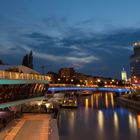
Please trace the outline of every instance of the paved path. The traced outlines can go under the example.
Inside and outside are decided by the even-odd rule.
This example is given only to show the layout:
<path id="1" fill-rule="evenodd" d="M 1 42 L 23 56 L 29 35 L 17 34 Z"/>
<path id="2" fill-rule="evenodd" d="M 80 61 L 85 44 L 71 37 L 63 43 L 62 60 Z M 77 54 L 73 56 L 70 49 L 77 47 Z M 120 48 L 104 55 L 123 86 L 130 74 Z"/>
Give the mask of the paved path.
<path id="1" fill-rule="evenodd" d="M 49 126 L 50 126 L 50 121 L 51 119 L 49 115 L 43 114 L 24 114 L 23 118 L 21 118 L 21 119 L 16 125 L 7 135 L 4 139 L 5 140 L 47 140 L 51 138 L 49 138 L 52 132 L 53 136 L 56 132 L 55 131 L 53 135 L 53 133 Z M 57 138 L 53 139 L 54 140 L 58 140 L 58 135 Z M 52 126 L 55 126 L 55 130 L 56 128 L 56 126 L 54 125 Z"/>

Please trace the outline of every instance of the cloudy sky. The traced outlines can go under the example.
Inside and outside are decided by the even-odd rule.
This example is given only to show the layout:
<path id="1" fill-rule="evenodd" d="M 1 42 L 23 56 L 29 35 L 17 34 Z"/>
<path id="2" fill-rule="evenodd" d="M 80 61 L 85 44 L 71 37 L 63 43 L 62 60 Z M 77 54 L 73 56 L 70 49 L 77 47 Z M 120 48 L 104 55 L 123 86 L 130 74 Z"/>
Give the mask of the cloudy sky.
<path id="1" fill-rule="evenodd" d="M 56 71 L 61 67 L 74 67 L 77 71 L 89 74 L 120 78 L 120 72 L 123 67 L 129 72 L 129 58 L 133 51 L 131 44 L 135 41 L 140 41 L 140 7 L 139 9 L 140 1 L 138 0 L 0 0 L 0 59 L 9 64 L 21 64 L 22 57 L 31 50 L 33 50 L 34 62 L 34 68 L 39 71 L 41 71 L 41 65 L 46 65 L 45 71 Z"/>

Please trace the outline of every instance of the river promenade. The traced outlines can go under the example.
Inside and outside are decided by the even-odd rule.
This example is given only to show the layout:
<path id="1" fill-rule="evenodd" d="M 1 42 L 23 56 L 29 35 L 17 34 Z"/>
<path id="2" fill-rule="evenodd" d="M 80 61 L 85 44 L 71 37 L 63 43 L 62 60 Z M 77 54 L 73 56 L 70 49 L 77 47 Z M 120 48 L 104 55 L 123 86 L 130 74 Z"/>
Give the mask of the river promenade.
<path id="1" fill-rule="evenodd" d="M 33 114 L 27 113 L 29 114 L 24 114 L 22 115 L 24 116 L 19 119 L 14 120 L 9 126 L 2 131 L 0 133 L 0 140 L 20 140 L 32 140 L 30 139 L 37 140 L 59 140 L 59 137 L 57 125 L 57 121 L 56 119 L 52 119 L 50 115 L 44 114 Z"/>

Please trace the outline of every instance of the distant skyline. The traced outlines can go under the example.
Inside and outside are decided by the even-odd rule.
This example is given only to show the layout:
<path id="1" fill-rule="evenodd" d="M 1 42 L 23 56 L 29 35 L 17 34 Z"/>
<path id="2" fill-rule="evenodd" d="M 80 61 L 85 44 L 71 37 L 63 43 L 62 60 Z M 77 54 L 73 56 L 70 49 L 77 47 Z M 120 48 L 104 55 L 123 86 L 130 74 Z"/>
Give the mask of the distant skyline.
<path id="1" fill-rule="evenodd" d="M 97 76 L 98 75 L 107 77 L 120 78 L 123 66 L 129 75 L 130 73 L 129 59 L 133 52 L 132 42 L 140 41 L 140 15 L 139 17 L 140 9 L 139 10 L 140 0 L 21 0 L 23 1 L 17 0 L 1 0 L 0 3 L 0 59 L 7 63 L 12 65 L 21 64 L 23 56 L 31 50 L 33 51 L 34 63 L 34 68 L 41 72 L 41 65 L 46 65 L 45 72 L 52 71 L 57 72 L 62 67 L 74 67 L 76 71 Z"/>

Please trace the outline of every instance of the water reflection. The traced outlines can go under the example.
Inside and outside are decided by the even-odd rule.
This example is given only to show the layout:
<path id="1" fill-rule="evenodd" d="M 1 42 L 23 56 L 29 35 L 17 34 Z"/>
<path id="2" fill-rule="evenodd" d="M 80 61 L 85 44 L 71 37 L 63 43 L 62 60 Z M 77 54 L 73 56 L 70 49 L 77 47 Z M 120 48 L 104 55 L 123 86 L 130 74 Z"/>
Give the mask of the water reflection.
<path id="1" fill-rule="evenodd" d="M 129 113 L 129 125 L 131 130 L 135 133 L 137 133 L 137 121 L 135 116 L 131 113 Z"/>
<path id="2" fill-rule="evenodd" d="M 138 114 L 137 117 L 138 125 L 139 130 L 140 128 L 140 114 Z"/>
<path id="3" fill-rule="evenodd" d="M 140 136 L 140 115 L 129 110 L 127 108 L 121 107 L 118 104 L 116 107 L 115 96 L 114 98 L 114 93 L 110 92 L 111 93 L 95 93 L 90 96 L 82 97 L 81 98 L 81 102 L 78 108 L 79 109 L 72 110 L 74 109 L 68 109 L 62 110 L 61 114 L 61 118 L 59 126 L 60 126 L 60 140 L 84 140 L 86 139 L 91 140 L 95 139 L 104 140 L 138 140 Z"/>
<path id="4" fill-rule="evenodd" d="M 93 109 L 94 105 L 94 96 L 92 94 L 91 99 L 91 106 Z"/>
<path id="5" fill-rule="evenodd" d="M 110 93 L 111 100 L 112 108 L 114 108 L 114 100 L 113 93 Z"/>
<path id="6" fill-rule="evenodd" d="M 108 94 L 106 92 L 105 97 L 105 105 L 107 109 L 108 107 Z"/>
<path id="7" fill-rule="evenodd" d="M 75 121 L 75 114 L 72 110 L 69 115 L 69 117 L 72 119 L 69 119 L 69 125 L 71 132 L 73 130 Z"/>
<path id="8" fill-rule="evenodd" d="M 102 115 L 104 115 L 102 111 L 100 109 L 98 112 L 98 125 L 101 132 L 103 131 L 104 120 L 104 116 Z"/>
<path id="9" fill-rule="evenodd" d="M 96 102 L 96 108 L 98 108 L 98 94 L 95 94 Z"/>
<path id="10" fill-rule="evenodd" d="M 100 109 L 105 107 L 107 110 L 110 106 L 113 110 L 114 106 L 114 98 L 113 93 L 109 92 L 111 93 L 106 93 L 102 94 L 102 93 L 93 94 L 89 97 L 86 97 L 84 100 L 85 104 L 85 108 L 88 109 L 89 107 L 93 108 Z M 101 102 L 103 103 L 98 103 Z M 103 101 L 104 99 L 104 103 Z"/>
<path id="11" fill-rule="evenodd" d="M 118 133 L 119 125 L 118 116 L 116 112 L 114 112 L 114 117 L 113 115 L 114 119 L 113 117 L 114 121 L 114 125 L 115 133 Z"/>
<path id="12" fill-rule="evenodd" d="M 86 111 L 88 109 L 89 103 L 89 99 L 87 97 L 85 100 L 85 105 Z"/>

